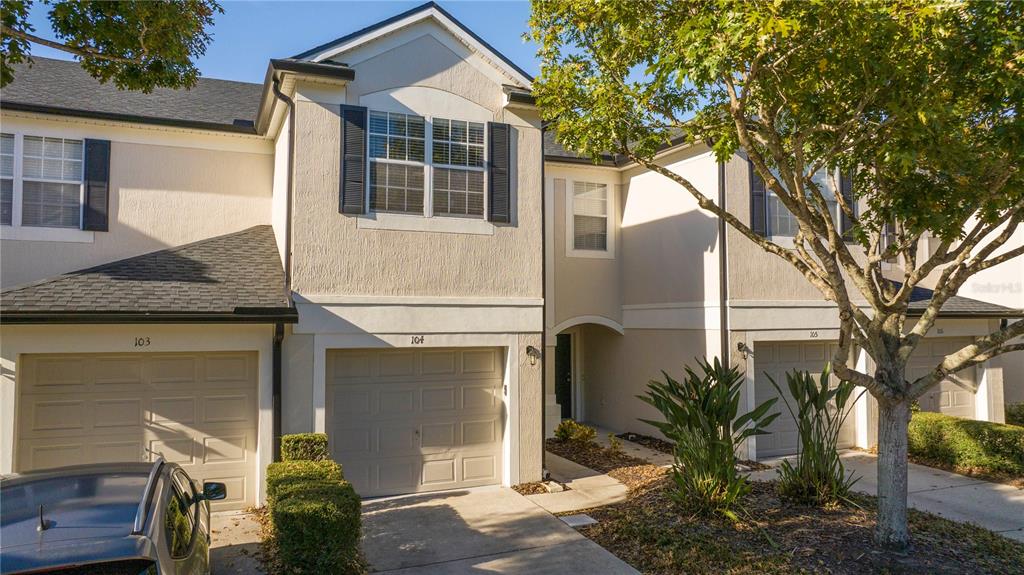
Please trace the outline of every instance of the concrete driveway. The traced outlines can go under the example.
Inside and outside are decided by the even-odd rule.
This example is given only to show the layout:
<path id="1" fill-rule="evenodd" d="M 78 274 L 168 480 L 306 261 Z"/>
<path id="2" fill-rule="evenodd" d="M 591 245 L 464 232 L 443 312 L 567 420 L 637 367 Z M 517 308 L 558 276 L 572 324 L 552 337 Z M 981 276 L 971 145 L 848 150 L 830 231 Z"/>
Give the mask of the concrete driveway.
<path id="1" fill-rule="evenodd" d="M 911 507 L 957 521 L 974 523 L 1012 539 L 1024 542 L 1024 490 L 1012 486 L 988 482 L 920 465 L 910 464 L 908 476 L 908 502 Z M 872 495 L 876 495 L 877 483 L 877 469 L 875 456 L 859 452 L 846 452 L 842 458 L 848 472 L 853 472 L 861 478 L 854 486 L 855 490 Z M 775 479 L 776 471 L 772 469 L 751 474 L 753 479 Z"/>
<path id="2" fill-rule="evenodd" d="M 561 574 L 572 572 L 594 575 L 637 574 L 635 570 L 513 490 L 502 488 L 483 488 L 438 494 L 371 500 L 363 503 L 364 552 L 371 572 L 405 574 L 474 574 L 478 573 Z"/>

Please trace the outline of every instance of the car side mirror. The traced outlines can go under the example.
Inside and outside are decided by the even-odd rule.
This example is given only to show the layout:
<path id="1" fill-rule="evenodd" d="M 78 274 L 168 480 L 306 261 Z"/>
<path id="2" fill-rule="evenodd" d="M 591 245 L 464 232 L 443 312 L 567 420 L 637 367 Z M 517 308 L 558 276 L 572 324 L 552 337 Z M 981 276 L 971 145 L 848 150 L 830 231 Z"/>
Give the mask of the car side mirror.
<path id="1" fill-rule="evenodd" d="M 202 499 L 211 501 L 222 500 L 226 498 L 227 494 L 227 490 L 224 483 L 216 482 L 204 482 L 203 489 Z"/>

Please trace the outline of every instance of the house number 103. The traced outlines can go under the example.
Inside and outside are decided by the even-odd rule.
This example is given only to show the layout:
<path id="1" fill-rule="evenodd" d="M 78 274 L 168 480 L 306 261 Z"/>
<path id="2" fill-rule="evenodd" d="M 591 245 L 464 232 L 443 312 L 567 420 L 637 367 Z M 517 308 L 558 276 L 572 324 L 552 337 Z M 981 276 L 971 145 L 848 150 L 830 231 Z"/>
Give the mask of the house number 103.
<path id="1" fill-rule="evenodd" d="M 139 347 L 145 347 L 149 346 L 151 342 L 149 337 L 135 337 L 134 340 L 134 347 L 138 348 Z"/>

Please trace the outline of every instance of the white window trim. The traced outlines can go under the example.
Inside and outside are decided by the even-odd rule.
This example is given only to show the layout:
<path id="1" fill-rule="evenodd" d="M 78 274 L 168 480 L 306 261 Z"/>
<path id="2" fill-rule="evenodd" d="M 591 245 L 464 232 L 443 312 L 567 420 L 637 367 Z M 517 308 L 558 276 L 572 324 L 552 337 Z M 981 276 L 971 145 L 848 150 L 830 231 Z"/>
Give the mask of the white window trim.
<path id="1" fill-rule="evenodd" d="M 790 235 L 778 235 L 774 229 L 771 208 L 771 204 L 772 198 L 777 196 L 765 185 L 765 207 L 767 235 L 768 239 L 784 248 L 791 249 L 795 247 L 794 241 L 795 237 Z M 835 223 L 841 221 L 842 215 L 841 208 L 837 201 L 836 206 L 836 212 L 831 214 Z M 840 174 L 837 168 L 834 175 L 836 184 L 839 183 Z M 838 189 L 834 191 L 837 196 L 841 192 Z"/>
<path id="2" fill-rule="evenodd" d="M 566 178 L 565 197 L 565 227 L 566 231 L 565 248 L 566 257 L 600 259 L 615 259 L 615 254 L 617 219 L 616 202 L 616 185 L 610 180 L 599 178 L 581 179 L 575 180 Z M 599 250 L 583 250 L 575 248 L 574 215 L 574 181 L 602 184 L 606 186 L 607 192 L 606 196 L 607 206 L 606 226 L 607 232 L 607 249 L 603 251 Z"/>
<path id="3" fill-rule="evenodd" d="M 487 143 L 487 122 L 474 119 L 442 118 L 448 120 L 457 120 L 484 124 L 483 167 L 433 163 L 433 123 L 436 116 L 405 110 L 393 110 L 388 107 L 367 106 L 367 120 L 371 111 L 421 116 L 424 120 L 424 162 L 367 157 L 366 167 L 364 201 L 367 208 L 366 213 L 357 218 L 357 229 L 376 229 L 406 231 L 427 231 L 483 235 L 493 235 L 495 226 L 488 219 L 489 210 L 488 175 L 489 147 Z M 382 160 L 386 163 L 400 164 L 424 168 L 424 210 L 422 214 L 377 211 L 372 209 L 370 175 L 373 162 Z M 474 216 L 435 214 L 433 208 L 433 172 L 434 168 L 457 169 L 482 172 L 484 177 L 483 214 L 479 217 Z M 371 135 L 367 121 L 367 147 Z M 433 223 L 418 221 L 423 219 L 438 221 Z"/>
<path id="4" fill-rule="evenodd" d="M 0 240 L 12 240 L 81 243 L 92 243 L 95 237 L 94 232 L 80 229 L 84 212 L 85 193 L 84 174 L 79 185 L 79 228 L 28 226 L 22 225 L 23 201 L 23 186 L 24 180 L 23 168 L 24 136 L 32 136 L 71 139 L 81 139 L 83 143 L 83 158 L 82 165 L 83 173 L 85 168 L 84 149 L 84 137 L 31 132 L 20 130 L 5 130 L 5 133 L 14 134 L 14 162 L 11 225 L 0 225 Z M 33 178 L 32 181 L 51 181 L 65 184 L 70 182 L 65 181 Z"/>

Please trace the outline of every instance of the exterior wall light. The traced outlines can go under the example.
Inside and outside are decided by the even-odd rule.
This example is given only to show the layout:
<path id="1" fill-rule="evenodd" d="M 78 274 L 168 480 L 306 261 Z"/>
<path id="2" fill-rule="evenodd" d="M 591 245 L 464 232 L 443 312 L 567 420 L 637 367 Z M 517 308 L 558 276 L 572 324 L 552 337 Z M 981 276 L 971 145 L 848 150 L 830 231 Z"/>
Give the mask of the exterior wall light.
<path id="1" fill-rule="evenodd" d="M 529 359 L 530 366 L 535 366 L 538 359 L 542 359 L 542 352 L 533 346 L 531 345 L 526 347 L 526 353 Z"/>

